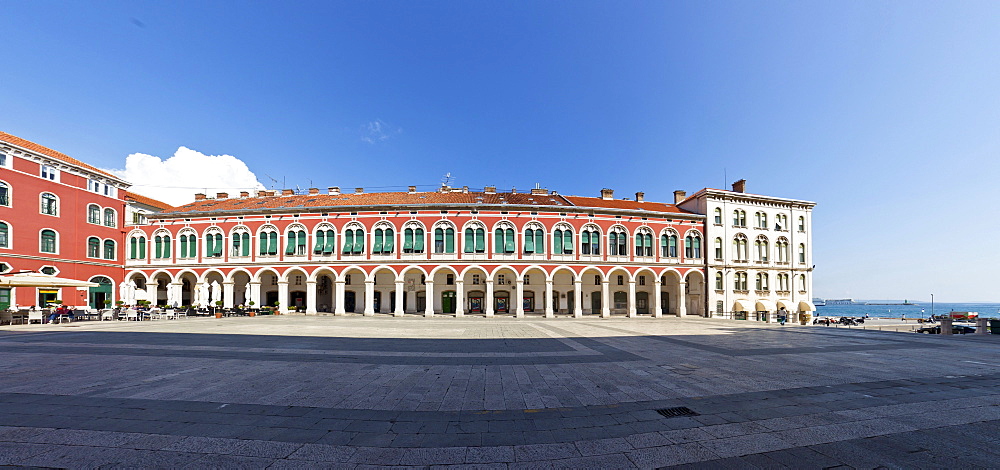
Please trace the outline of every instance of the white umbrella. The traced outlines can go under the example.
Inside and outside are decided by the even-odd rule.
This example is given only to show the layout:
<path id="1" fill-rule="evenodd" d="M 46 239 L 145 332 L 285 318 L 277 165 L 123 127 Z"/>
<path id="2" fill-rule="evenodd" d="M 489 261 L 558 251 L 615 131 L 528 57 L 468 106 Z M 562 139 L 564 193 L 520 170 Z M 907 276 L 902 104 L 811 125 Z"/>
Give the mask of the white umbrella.
<path id="1" fill-rule="evenodd" d="M 211 300 L 213 304 L 217 301 L 221 300 L 221 287 L 218 281 L 213 281 L 211 285 L 211 294 L 212 298 Z"/>
<path id="2" fill-rule="evenodd" d="M 0 287 L 6 288 L 19 287 L 47 287 L 51 288 L 72 287 L 79 287 L 86 288 L 99 286 L 99 284 L 91 282 L 45 275 L 37 273 L 16 273 L 12 274 L 4 274 L 0 275 Z"/>

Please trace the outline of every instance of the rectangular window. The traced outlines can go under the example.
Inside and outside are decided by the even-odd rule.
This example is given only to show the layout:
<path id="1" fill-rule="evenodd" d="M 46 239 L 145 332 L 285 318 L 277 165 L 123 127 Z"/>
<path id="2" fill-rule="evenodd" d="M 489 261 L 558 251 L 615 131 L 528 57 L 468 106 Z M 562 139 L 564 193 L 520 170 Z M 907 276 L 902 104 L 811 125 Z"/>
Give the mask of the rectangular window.
<path id="1" fill-rule="evenodd" d="M 46 165 L 41 165 L 41 174 L 42 178 L 51 180 L 56 181 L 56 169 L 50 166 Z"/>

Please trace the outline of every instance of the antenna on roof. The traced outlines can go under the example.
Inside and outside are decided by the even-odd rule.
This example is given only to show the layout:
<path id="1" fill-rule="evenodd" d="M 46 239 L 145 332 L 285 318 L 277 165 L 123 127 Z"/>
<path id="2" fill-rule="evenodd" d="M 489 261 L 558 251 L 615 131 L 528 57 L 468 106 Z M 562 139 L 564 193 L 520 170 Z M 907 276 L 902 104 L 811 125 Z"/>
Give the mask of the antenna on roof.
<path id="1" fill-rule="evenodd" d="M 278 181 L 274 178 L 269 175 L 266 174 L 264 175 L 272 181 L 272 184 L 271 189 L 274 189 L 274 186 L 277 185 Z"/>
<path id="2" fill-rule="evenodd" d="M 447 172 L 442 179 L 442 187 L 449 187 L 452 180 L 452 176 L 450 172 Z"/>
<path id="3" fill-rule="evenodd" d="M 535 189 L 541 189 L 540 187 L 540 183 L 536 183 L 535 185 Z"/>

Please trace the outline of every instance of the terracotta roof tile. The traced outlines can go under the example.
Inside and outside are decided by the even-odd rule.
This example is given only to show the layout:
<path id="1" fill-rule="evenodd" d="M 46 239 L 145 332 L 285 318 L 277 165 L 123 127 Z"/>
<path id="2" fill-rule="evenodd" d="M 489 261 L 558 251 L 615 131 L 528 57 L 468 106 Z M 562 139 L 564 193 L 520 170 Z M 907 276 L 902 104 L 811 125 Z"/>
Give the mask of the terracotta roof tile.
<path id="1" fill-rule="evenodd" d="M 57 151 L 48 148 L 27 140 L 14 136 L 5 132 L 0 131 L 0 141 L 6 142 L 19 147 L 60 160 L 66 163 L 83 168 L 96 173 L 122 181 L 121 178 L 104 171 Z"/>
<path id="2" fill-rule="evenodd" d="M 153 207 L 160 210 L 172 209 L 173 206 L 158 200 L 130 192 L 125 192 L 123 198 L 127 201 L 131 201 Z"/>
<path id="3" fill-rule="evenodd" d="M 602 198 L 594 197 L 572 196 L 566 196 L 564 197 L 576 206 L 629 210 L 643 210 L 657 212 L 690 213 L 671 204 L 648 201 L 638 202 L 640 201 L 612 199 L 606 200 Z"/>

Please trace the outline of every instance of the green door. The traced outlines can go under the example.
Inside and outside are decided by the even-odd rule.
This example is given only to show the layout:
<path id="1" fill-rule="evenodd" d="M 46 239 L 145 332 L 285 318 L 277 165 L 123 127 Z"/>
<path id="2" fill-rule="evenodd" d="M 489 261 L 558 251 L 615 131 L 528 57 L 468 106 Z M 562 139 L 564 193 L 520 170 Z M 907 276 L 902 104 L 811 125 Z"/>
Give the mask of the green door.
<path id="1" fill-rule="evenodd" d="M 10 297 L 11 289 L 7 288 L 0 288 L 0 310 L 5 310 L 10 308 Z"/>
<path id="2" fill-rule="evenodd" d="M 109 278 L 101 276 L 91 279 L 91 281 L 99 284 L 98 286 L 89 288 L 89 300 L 90 308 L 97 309 L 106 308 L 105 300 L 112 300 L 112 282 Z"/>
<path id="3" fill-rule="evenodd" d="M 441 297 L 442 313 L 455 313 L 456 305 L 456 291 L 443 291 Z"/>

